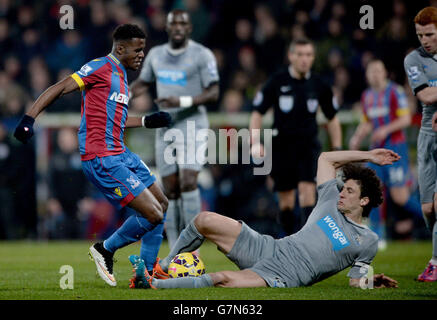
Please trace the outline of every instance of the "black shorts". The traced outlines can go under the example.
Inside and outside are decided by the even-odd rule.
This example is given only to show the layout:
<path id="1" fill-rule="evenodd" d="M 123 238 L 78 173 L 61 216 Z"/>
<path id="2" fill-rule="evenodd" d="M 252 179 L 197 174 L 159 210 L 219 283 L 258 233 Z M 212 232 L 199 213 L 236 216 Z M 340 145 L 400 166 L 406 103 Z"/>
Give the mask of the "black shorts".
<path id="1" fill-rule="evenodd" d="M 272 138 L 272 166 L 271 177 L 273 178 L 275 185 L 274 187 L 276 191 L 286 191 L 296 189 L 298 183 L 303 181 L 308 182 L 315 182 L 317 171 L 317 163 L 321 148 L 320 142 L 318 141 L 317 137 L 301 138 L 279 135 Z"/>

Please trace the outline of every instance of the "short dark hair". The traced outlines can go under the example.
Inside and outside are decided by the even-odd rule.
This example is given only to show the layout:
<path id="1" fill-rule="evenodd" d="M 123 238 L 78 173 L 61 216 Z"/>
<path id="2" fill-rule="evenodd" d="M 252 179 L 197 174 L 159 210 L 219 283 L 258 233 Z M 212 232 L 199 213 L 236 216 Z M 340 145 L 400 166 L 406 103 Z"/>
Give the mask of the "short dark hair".
<path id="1" fill-rule="evenodd" d="M 141 28 L 136 25 L 132 24 L 122 24 L 124 25 L 120 25 L 114 30 L 113 35 L 113 39 L 114 41 L 125 40 L 129 40 L 135 38 L 145 39 L 146 38 L 146 34 Z"/>
<path id="2" fill-rule="evenodd" d="M 295 47 L 297 46 L 304 45 L 312 45 L 315 50 L 315 46 L 313 42 L 313 41 L 307 38 L 299 38 L 292 41 L 289 46 L 289 51 L 292 52 L 293 52 Z"/>
<path id="3" fill-rule="evenodd" d="M 369 198 L 369 202 L 363 209 L 362 217 L 368 217 L 372 208 L 375 208 L 382 204 L 383 200 L 382 184 L 376 173 L 373 169 L 366 167 L 360 164 L 349 163 L 342 167 L 343 175 L 343 181 L 345 182 L 351 179 L 357 181 L 360 187 L 360 198 L 367 197 Z"/>

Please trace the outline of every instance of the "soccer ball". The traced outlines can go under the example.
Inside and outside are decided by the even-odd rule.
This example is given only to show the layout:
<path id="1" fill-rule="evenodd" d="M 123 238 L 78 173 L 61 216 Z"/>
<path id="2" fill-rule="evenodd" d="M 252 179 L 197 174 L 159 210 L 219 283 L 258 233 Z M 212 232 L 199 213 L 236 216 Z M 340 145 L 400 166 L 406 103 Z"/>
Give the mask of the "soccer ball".
<path id="1" fill-rule="evenodd" d="M 204 264 L 200 258 L 196 255 L 189 252 L 184 252 L 186 253 L 181 253 L 175 256 L 170 263 L 168 270 L 168 274 L 170 278 L 187 277 L 191 276 L 192 277 L 202 276 L 205 272 L 205 268 Z"/>

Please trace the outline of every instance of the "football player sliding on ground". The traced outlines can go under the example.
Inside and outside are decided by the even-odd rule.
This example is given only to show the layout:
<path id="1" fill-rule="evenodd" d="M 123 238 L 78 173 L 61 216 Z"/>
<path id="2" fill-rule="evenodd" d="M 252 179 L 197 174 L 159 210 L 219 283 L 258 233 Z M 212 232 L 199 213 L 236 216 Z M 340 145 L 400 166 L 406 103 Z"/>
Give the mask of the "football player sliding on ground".
<path id="1" fill-rule="evenodd" d="M 400 159 L 399 154 L 387 149 L 375 149 L 370 151 L 338 151 L 322 153 L 318 159 L 317 179 L 318 201 L 307 222 L 298 233 L 279 239 L 257 233 L 242 222 L 211 212 L 200 212 L 187 226 L 180 235 L 169 255 L 158 263 L 161 272 L 166 271 L 173 257 L 182 252 L 188 252 L 198 249 L 206 238 L 215 243 L 224 254 L 239 267 L 240 271 L 222 271 L 203 275 L 199 277 L 186 277 L 163 280 L 154 278 L 145 270 L 143 260 L 137 256 L 131 256 L 130 260 L 134 268 L 135 276 L 130 288 L 197 288 L 213 286 L 224 287 L 294 287 L 310 285 L 331 276 L 348 267 L 352 267 L 348 273 L 349 283 L 352 287 L 397 288 L 397 281 L 379 273 L 368 279 L 370 264 L 376 255 L 378 239 L 377 235 L 361 222 L 363 218 L 368 216 L 371 209 L 380 205 L 382 200 L 381 182 L 372 169 L 353 163 L 366 161 L 380 165 L 389 165 Z M 341 168 L 343 186 L 339 192 L 336 170 Z"/>

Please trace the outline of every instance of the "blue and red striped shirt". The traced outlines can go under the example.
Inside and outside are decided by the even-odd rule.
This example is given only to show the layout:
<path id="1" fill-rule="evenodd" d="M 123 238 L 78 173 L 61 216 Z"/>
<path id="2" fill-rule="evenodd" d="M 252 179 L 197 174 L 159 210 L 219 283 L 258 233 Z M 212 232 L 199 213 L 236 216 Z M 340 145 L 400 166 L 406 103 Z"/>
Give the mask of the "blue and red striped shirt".
<path id="1" fill-rule="evenodd" d="M 107 56 L 95 59 L 87 63 L 78 71 L 70 75 L 78 84 L 82 92 L 81 111 L 81 120 L 78 132 L 79 148 L 82 160 L 91 160 L 97 156 L 101 157 L 119 154 L 125 151 L 124 138 L 124 131 L 128 114 L 128 110 L 129 90 L 126 70 L 117 58 L 111 54 Z"/>
<path id="2" fill-rule="evenodd" d="M 402 87 L 390 81 L 389 81 L 385 89 L 381 91 L 377 91 L 371 88 L 366 89 L 361 96 L 361 102 L 363 114 L 362 122 L 367 122 L 371 121 L 374 130 L 375 129 L 388 124 L 397 118 L 406 114 L 409 114 L 408 100 Z M 399 130 L 390 134 L 384 142 L 383 145 L 373 146 L 374 147 L 381 147 L 386 144 L 397 144 L 406 142 L 406 137 L 403 130 Z"/>

